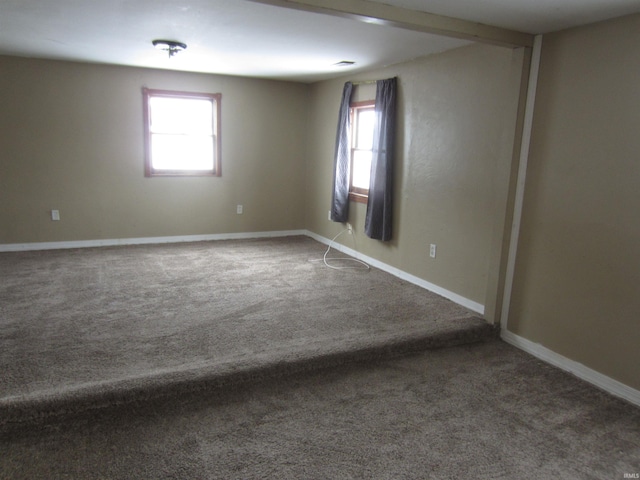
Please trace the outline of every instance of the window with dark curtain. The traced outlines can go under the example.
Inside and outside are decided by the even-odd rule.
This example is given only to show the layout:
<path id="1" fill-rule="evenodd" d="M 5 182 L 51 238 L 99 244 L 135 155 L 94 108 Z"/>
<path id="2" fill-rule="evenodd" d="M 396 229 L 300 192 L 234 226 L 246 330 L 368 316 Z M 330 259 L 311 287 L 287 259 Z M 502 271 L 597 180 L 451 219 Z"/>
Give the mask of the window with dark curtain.
<path id="1" fill-rule="evenodd" d="M 392 236 L 392 203 L 393 171 L 395 144 L 396 116 L 397 77 L 377 81 L 375 111 L 375 118 L 370 183 L 365 222 L 365 234 L 371 238 L 386 241 L 390 240 Z"/>
<path id="2" fill-rule="evenodd" d="M 392 238 L 392 202 L 393 170 L 395 143 L 397 88 L 397 78 L 376 81 L 375 117 L 370 180 L 365 221 L 365 234 L 371 238 L 386 241 Z M 347 222 L 349 209 L 350 147 L 349 139 L 350 123 L 349 109 L 353 86 L 350 81 L 344 85 L 338 120 L 334 161 L 334 177 L 332 197 L 331 220 L 338 222 Z"/>
<path id="3" fill-rule="evenodd" d="M 331 220 L 337 222 L 347 222 L 349 210 L 349 181 L 350 145 L 349 141 L 350 121 L 350 104 L 353 87 L 352 82 L 347 82 L 344 86 L 339 112 L 334 159 L 334 178 L 332 195 L 331 216 Z"/>

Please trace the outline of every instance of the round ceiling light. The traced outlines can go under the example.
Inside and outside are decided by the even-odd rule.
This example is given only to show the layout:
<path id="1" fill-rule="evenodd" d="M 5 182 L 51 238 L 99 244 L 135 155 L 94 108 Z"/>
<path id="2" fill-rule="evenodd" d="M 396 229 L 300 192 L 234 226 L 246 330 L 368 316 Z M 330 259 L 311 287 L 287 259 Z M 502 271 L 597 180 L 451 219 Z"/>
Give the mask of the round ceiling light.
<path id="1" fill-rule="evenodd" d="M 167 51 L 170 58 L 179 52 L 187 48 L 186 44 L 174 41 L 168 40 L 163 40 L 159 39 L 157 40 L 153 40 L 152 43 L 155 48 L 158 49 Z"/>

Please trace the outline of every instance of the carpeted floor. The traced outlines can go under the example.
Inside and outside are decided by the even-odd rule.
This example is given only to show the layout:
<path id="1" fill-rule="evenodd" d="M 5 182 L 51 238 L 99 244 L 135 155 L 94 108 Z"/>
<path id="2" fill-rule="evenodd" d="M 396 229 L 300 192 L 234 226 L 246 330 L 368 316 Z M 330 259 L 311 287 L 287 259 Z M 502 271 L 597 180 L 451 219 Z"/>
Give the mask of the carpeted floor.
<path id="1" fill-rule="evenodd" d="M 309 238 L 293 238 L 0 254 L 0 479 L 500 479 L 603 479 L 632 478 L 640 471 L 640 410 L 495 339 L 495 330 L 466 309 L 377 270 L 331 271 L 320 262 L 326 247 Z"/>
<path id="2" fill-rule="evenodd" d="M 378 270 L 330 270 L 321 261 L 326 246 L 306 237 L 7 253 L 0 254 L 0 372 L 0 424 L 62 412 L 75 411 L 161 395 L 170 395 L 264 377 L 443 346 L 485 340 L 496 334 L 492 328 L 465 308 Z"/>
<path id="3" fill-rule="evenodd" d="M 623 479 L 640 472 L 640 410 L 536 359 L 496 339 L 489 342 L 435 350 L 384 361 L 350 365 L 208 392 L 193 393 L 180 397 L 109 407 L 101 410 L 20 425 L 0 427 L 0 478 L 5 479 L 388 479 L 550 479 Z"/>

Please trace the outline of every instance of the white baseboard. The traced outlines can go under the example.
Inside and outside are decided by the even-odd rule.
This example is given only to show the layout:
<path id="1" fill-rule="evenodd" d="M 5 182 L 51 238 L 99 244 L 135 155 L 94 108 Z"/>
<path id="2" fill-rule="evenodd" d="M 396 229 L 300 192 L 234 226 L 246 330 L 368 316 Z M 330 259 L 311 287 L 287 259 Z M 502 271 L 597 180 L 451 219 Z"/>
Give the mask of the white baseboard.
<path id="1" fill-rule="evenodd" d="M 327 245 L 331 244 L 331 246 L 337 250 L 363 261 L 374 267 L 384 271 L 410 283 L 414 284 L 448 299 L 481 315 L 484 315 L 484 305 L 478 303 L 429 282 L 416 276 L 412 275 L 397 268 L 379 261 L 338 243 L 333 243 L 328 239 L 307 230 L 306 235 L 318 241 Z"/>
<path id="2" fill-rule="evenodd" d="M 0 244 L 0 252 L 6 252 L 81 248 L 151 244 L 192 242 L 222 240 L 260 238 L 281 237 L 301 235 L 307 235 L 307 230 L 290 230 L 285 231 L 250 232 L 197 235 L 156 237 L 87 240 L 77 241 L 47 242 L 41 242 L 14 244 Z"/>
<path id="3" fill-rule="evenodd" d="M 530 341 L 507 330 L 503 329 L 501 333 L 501 338 L 506 342 L 546 362 L 572 374 L 579 378 L 588 382 L 613 395 L 623 399 L 640 407 L 640 391 L 632 388 L 611 378 L 563 356 L 541 345 Z"/>

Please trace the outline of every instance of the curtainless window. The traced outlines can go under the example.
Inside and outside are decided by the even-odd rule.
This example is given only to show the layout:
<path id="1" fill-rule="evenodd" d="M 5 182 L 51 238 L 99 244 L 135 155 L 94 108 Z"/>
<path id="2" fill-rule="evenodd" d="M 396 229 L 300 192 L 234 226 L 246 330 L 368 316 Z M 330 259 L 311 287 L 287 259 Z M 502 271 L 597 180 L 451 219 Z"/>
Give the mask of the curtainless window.
<path id="1" fill-rule="evenodd" d="M 143 88 L 144 108 L 145 152 L 145 176 L 221 176 L 220 124 L 221 94 L 193 93 Z"/>

